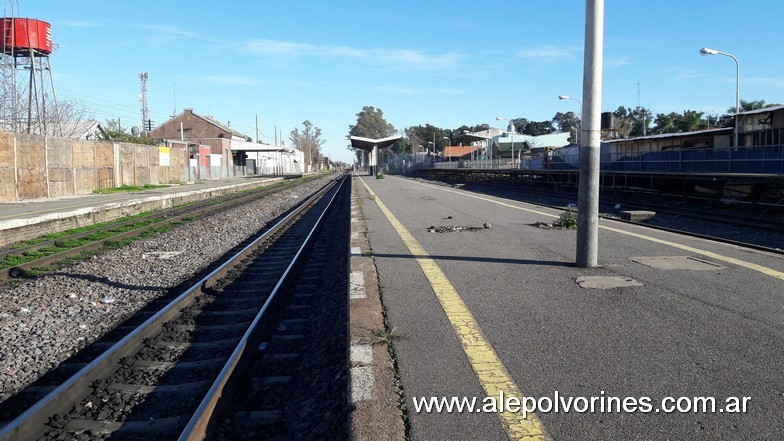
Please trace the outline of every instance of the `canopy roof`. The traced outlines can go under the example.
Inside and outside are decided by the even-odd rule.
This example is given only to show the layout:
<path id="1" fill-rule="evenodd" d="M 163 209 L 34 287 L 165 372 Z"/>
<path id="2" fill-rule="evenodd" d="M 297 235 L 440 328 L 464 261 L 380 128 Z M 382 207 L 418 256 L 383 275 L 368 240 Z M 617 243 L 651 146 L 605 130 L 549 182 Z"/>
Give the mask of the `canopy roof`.
<path id="1" fill-rule="evenodd" d="M 369 151 L 376 147 L 381 148 L 385 148 L 390 146 L 403 137 L 401 135 L 392 136 L 378 139 L 374 139 L 356 136 L 350 136 L 351 144 L 352 148 L 356 148 Z"/>

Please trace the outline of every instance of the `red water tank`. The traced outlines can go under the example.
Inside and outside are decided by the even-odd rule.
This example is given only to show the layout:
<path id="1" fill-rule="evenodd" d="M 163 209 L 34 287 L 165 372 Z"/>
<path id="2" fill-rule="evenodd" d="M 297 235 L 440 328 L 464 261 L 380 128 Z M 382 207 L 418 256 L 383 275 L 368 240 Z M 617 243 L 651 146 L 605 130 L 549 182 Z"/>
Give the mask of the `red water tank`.
<path id="1" fill-rule="evenodd" d="M 49 55 L 52 51 L 51 27 L 49 23 L 41 20 L 25 18 L 10 18 L 6 17 L 1 19 L 3 28 L 3 52 L 7 54 L 16 53 L 26 54 L 34 51 L 40 54 Z"/>

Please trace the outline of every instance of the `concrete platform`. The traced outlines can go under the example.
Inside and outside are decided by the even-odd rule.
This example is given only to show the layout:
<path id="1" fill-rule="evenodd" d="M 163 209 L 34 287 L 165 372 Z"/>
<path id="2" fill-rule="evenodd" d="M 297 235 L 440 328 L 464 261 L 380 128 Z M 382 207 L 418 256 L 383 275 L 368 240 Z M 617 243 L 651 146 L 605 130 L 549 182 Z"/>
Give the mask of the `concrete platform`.
<path id="1" fill-rule="evenodd" d="M 631 221 L 636 222 L 641 222 L 655 218 L 656 213 L 652 211 L 640 210 L 630 210 L 628 211 L 621 211 L 620 215 L 622 219 Z"/>
<path id="2" fill-rule="evenodd" d="M 167 187 L 134 192 L 126 192 L 111 194 L 92 194 L 76 197 L 41 199 L 19 202 L 0 203 L 0 246 L 36 237 L 45 234 L 116 219 L 126 216 L 200 200 L 270 184 L 283 179 L 282 177 L 236 177 Z"/>
<path id="3" fill-rule="evenodd" d="M 531 225 L 556 219 L 560 212 L 544 207 L 391 176 L 381 181 L 365 176 L 355 178 L 389 321 L 400 337 L 394 343 L 413 439 L 777 439 L 784 431 L 784 422 L 780 417 L 784 353 L 784 260 L 782 256 L 601 219 L 599 268 L 575 267 L 575 230 L 541 230 Z M 416 410 L 421 398 L 474 399 L 480 406 L 500 390 L 545 402 L 571 399 L 597 403 L 594 411 L 539 409 L 534 420 L 515 418 L 519 412 Z M 715 412 L 668 412 L 666 397 L 714 397 Z M 650 411 L 601 410 L 598 405 L 613 397 L 650 400 Z M 735 397 L 746 401 L 746 412 L 725 411 L 726 400 Z M 430 226 L 482 227 L 485 222 L 493 228 L 443 229 L 443 233 L 428 232 Z"/>

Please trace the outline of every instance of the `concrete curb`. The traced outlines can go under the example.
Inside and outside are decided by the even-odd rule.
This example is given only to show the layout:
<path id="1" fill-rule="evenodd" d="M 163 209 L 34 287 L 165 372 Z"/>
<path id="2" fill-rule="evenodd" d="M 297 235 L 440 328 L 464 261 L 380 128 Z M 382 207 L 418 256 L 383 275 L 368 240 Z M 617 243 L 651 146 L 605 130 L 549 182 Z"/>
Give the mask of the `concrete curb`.
<path id="1" fill-rule="evenodd" d="M 386 344 L 374 344 L 373 332 L 384 330 L 383 308 L 378 287 L 378 278 L 367 238 L 365 221 L 361 218 L 361 200 L 358 187 L 354 187 L 352 191 L 350 279 L 350 397 L 353 409 L 350 415 L 351 423 L 351 439 L 356 441 L 375 440 L 405 440 L 405 429 L 401 411 L 398 405 L 399 398 L 395 382 L 394 369 Z"/>

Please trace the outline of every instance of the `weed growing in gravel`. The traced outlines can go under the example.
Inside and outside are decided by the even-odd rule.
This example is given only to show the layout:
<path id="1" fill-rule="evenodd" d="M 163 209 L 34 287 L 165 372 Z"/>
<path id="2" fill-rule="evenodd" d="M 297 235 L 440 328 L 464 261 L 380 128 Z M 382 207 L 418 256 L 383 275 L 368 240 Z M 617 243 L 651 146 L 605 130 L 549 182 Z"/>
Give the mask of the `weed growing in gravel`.
<path id="1" fill-rule="evenodd" d="M 376 179 L 385 179 L 385 175 L 383 173 L 379 173 L 376 177 Z"/>
<path id="2" fill-rule="evenodd" d="M 560 214 L 557 222 L 561 228 L 572 229 L 577 229 L 577 215 L 576 211 L 572 210 L 567 210 Z"/>
<path id="3" fill-rule="evenodd" d="M 373 330 L 372 334 L 373 336 L 371 342 L 374 345 L 382 344 L 389 345 L 400 338 L 399 335 L 397 335 L 395 327 L 388 329 Z"/>

